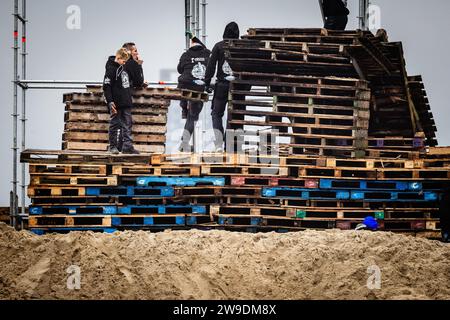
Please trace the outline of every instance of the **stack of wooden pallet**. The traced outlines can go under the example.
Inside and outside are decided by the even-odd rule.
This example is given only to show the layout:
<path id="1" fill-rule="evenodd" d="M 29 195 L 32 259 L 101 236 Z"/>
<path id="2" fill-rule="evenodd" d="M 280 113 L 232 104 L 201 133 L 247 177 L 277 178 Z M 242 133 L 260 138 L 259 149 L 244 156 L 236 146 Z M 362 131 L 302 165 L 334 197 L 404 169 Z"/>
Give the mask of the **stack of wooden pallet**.
<path id="1" fill-rule="evenodd" d="M 75 230 L 96 230 L 110 232 L 118 230 L 152 230 L 197 228 L 251 231 L 295 231 L 307 229 L 353 228 L 367 216 L 378 218 L 381 230 L 410 233 L 439 232 L 438 202 L 440 194 L 450 182 L 450 156 L 411 161 L 399 159 L 348 159 L 300 155 L 285 157 L 264 157 L 256 155 L 218 154 L 115 156 L 105 153 L 86 153 L 30 150 L 22 153 L 22 161 L 30 164 L 31 180 L 28 193 L 32 200 L 29 225 L 31 230 L 39 234 L 50 232 L 67 232 Z"/>
<path id="2" fill-rule="evenodd" d="M 106 150 L 108 113 L 102 99 L 101 88 L 89 88 L 88 93 L 66 95 L 67 111 L 64 145 L 68 151 L 29 150 L 22 153 L 22 161 L 30 165 L 30 185 L 28 191 L 31 201 L 29 227 L 36 233 L 94 230 L 111 232 L 117 230 L 153 230 L 197 228 L 251 231 L 294 231 L 308 229 L 352 229 L 369 216 L 377 218 L 381 230 L 411 233 L 431 233 L 436 236 L 440 228 L 438 207 L 441 195 L 450 185 L 450 151 L 446 148 L 425 148 L 436 145 L 435 126 L 421 78 L 407 76 L 401 44 L 388 42 L 385 33 L 375 36 L 369 32 L 357 31 L 336 32 L 319 29 L 251 29 L 244 39 L 229 41 L 226 52 L 236 78 L 231 85 L 228 121 L 231 129 L 242 132 L 246 145 L 238 145 L 238 153 L 163 155 L 163 147 L 168 99 L 206 100 L 207 96 L 178 90 L 152 88 L 135 92 L 135 142 L 140 151 L 156 152 L 152 155 L 114 155 L 99 151 Z M 96 152 L 75 151 L 88 149 Z M 273 140 L 275 130 L 279 136 Z"/>
<path id="3" fill-rule="evenodd" d="M 313 154 L 329 156 L 358 157 L 364 157 L 368 144 L 368 136 L 370 93 L 366 82 L 353 79 L 326 77 L 287 76 L 267 73 L 243 73 L 236 73 L 237 80 L 233 81 L 231 85 L 231 99 L 228 118 L 229 127 L 234 130 L 241 129 L 245 137 L 249 139 L 249 143 L 256 143 L 261 149 L 265 144 L 271 151 L 288 150 L 289 154 Z M 266 139 L 273 133 L 275 139 Z"/>
<path id="4" fill-rule="evenodd" d="M 110 116 L 101 87 L 88 87 L 88 92 L 82 93 L 72 93 L 63 95 L 66 106 L 65 121 L 65 130 L 63 136 L 63 150 L 107 151 L 109 140 L 108 135 Z M 133 119 L 133 137 L 135 148 L 143 153 L 163 153 L 165 149 L 167 126 L 167 116 L 170 100 L 180 100 L 184 99 L 198 101 L 204 101 L 208 99 L 208 95 L 185 90 L 166 88 L 147 88 L 133 92 L 133 98 L 134 108 L 132 109 Z"/>
<path id="5" fill-rule="evenodd" d="M 429 108 L 424 111 L 418 111 L 421 107 L 416 105 L 424 100 L 415 100 L 409 83 L 416 78 L 408 78 L 401 43 L 389 43 L 385 34 L 374 36 L 371 32 L 355 31 L 333 31 L 322 29 L 250 29 L 243 39 L 230 41 L 227 45 L 227 56 L 231 66 L 238 74 L 243 73 L 264 74 L 269 73 L 281 76 L 290 76 L 337 77 L 368 81 L 370 93 L 358 97 L 364 97 L 360 103 L 356 97 L 355 102 L 366 105 L 366 97 L 370 102 L 370 121 L 368 127 L 367 153 L 371 156 L 399 156 L 408 158 L 410 152 L 423 152 L 426 145 L 433 146 L 437 144 L 435 137 L 436 130 Z M 262 76 L 258 84 L 270 88 L 274 83 Z M 251 88 L 251 82 L 245 86 L 235 86 L 237 92 L 233 97 L 240 97 L 239 90 Z M 286 97 L 296 89 L 284 88 L 282 84 L 277 83 Z M 318 92 L 308 91 L 311 96 L 316 95 L 316 100 L 322 98 Z M 354 133 L 360 132 L 359 127 L 355 125 Z M 302 149 L 293 149 L 294 153 L 301 153 Z M 272 122 L 266 125 L 277 128 Z M 360 155 L 362 152 L 354 152 L 353 155 Z M 337 101 L 332 101 L 331 106 L 335 105 Z M 423 130 L 428 140 L 424 139 Z M 361 139 L 354 135 L 353 139 Z M 328 125 L 334 125 L 331 121 Z"/>

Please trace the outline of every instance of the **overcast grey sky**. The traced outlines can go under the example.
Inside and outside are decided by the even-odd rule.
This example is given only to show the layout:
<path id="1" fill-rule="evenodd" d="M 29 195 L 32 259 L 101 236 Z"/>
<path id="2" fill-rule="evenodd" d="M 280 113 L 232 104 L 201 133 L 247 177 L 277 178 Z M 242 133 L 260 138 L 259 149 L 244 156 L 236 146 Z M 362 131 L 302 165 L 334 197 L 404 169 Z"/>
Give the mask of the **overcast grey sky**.
<path id="1" fill-rule="evenodd" d="M 28 79 L 101 80 L 104 70 L 105 59 L 124 42 L 133 41 L 137 43 L 143 56 L 146 79 L 151 81 L 159 80 L 160 69 L 174 69 L 184 47 L 184 0 L 135 0 L 131 2 L 110 0 L 29 0 L 28 5 L 28 43 L 29 55 Z M 391 41 L 403 41 L 409 75 L 423 75 L 438 128 L 438 137 L 440 145 L 450 145 L 450 131 L 447 101 L 448 85 L 447 75 L 450 69 L 449 46 L 446 35 L 450 29 L 448 14 L 450 10 L 450 2 L 445 0 L 374 0 L 373 3 L 381 7 L 381 26 L 388 31 Z M 250 0 L 208 0 L 208 47 L 220 40 L 226 23 L 234 20 L 240 24 L 242 34 L 250 27 L 321 27 L 321 15 L 316 0 L 282 0 L 272 1 Z M 1 0 L 0 5 L 0 40 L 2 47 L 0 86 L 1 111 L 0 141 L 1 145 L 0 162 L 2 167 L 0 177 L 0 206 L 8 205 L 12 178 L 11 131 L 13 58 L 12 53 L 13 0 Z M 35 91 L 28 94 L 28 143 L 28 148 L 60 149 L 63 126 L 64 107 L 62 103 L 62 91 Z M 81 30 L 70 30 L 66 28 L 66 8 L 71 5 L 78 5 L 81 9 Z M 180 127 L 179 109 L 173 104 L 169 117 L 169 130 Z M 348 29 L 357 27 L 357 0 L 349 0 L 349 6 L 352 13 Z M 210 126 L 208 117 L 205 126 Z"/>

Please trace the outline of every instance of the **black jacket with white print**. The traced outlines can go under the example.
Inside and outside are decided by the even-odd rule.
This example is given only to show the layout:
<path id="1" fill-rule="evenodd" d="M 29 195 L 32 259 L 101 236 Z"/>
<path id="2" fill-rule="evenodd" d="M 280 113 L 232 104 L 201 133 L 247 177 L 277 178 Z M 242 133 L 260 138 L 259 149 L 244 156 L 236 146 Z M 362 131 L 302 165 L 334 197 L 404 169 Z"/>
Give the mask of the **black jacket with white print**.
<path id="1" fill-rule="evenodd" d="M 209 58 L 211 52 L 207 49 L 200 45 L 196 45 L 187 50 L 181 57 L 177 69 L 181 75 L 178 79 L 178 88 L 183 89 L 187 89 L 195 91 L 203 92 L 205 89 L 205 76 Z"/>
<path id="2" fill-rule="evenodd" d="M 132 91 L 129 74 L 127 72 L 124 67 L 115 62 L 115 57 L 111 56 L 108 60 L 106 67 L 106 71 L 103 84 L 103 89 L 106 100 L 109 106 L 110 102 L 114 102 L 117 107 L 120 108 L 132 107 Z"/>
<path id="3" fill-rule="evenodd" d="M 205 79 L 206 85 L 209 86 L 217 68 L 217 82 L 228 82 L 234 80 L 233 71 L 225 57 L 225 52 L 224 47 L 227 41 L 233 39 L 239 39 L 239 26 L 234 22 L 230 22 L 226 27 L 224 31 L 223 38 L 224 40 L 216 44 L 214 47 L 207 67 Z"/>

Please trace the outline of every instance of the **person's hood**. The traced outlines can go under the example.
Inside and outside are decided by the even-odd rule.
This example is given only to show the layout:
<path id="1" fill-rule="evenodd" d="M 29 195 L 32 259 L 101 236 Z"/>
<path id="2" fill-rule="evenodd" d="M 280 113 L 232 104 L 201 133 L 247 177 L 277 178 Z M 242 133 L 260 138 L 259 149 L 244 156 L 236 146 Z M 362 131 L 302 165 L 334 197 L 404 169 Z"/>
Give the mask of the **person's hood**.
<path id="1" fill-rule="evenodd" d="M 199 44 L 195 45 L 194 45 L 189 48 L 189 50 L 196 51 L 200 51 L 205 49 L 205 47 Z"/>
<path id="2" fill-rule="evenodd" d="M 107 61 L 105 67 L 107 70 L 110 67 L 117 67 L 118 65 L 115 61 L 116 56 L 110 56 Z"/>
<path id="3" fill-rule="evenodd" d="M 239 27 L 236 22 L 230 22 L 226 27 L 223 35 L 223 39 L 239 39 L 240 31 L 239 32 Z"/>
<path id="4" fill-rule="evenodd" d="M 195 45 L 191 47 L 194 47 L 199 45 L 203 47 L 205 49 L 207 48 L 205 44 L 198 38 L 197 37 L 193 37 L 191 40 L 191 43 L 192 41 Z"/>

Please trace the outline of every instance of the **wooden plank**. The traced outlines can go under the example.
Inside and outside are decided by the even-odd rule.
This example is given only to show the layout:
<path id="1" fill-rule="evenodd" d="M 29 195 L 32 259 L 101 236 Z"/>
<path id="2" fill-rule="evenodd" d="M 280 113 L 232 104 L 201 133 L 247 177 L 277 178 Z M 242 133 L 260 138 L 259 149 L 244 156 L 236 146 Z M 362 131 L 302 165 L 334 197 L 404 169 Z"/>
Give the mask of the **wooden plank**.
<path id="1" fill-rule="evenodd" d="M 430 147 L 427 153 L 427 155 L 432 155 L 430 156 L 437 155 L 448 155 L 450 158 L 450 147 Z"/>
<path id="2" fill-rule="evenodd" d="M 81 122 L 65 122 L 65 131 L 94 131 L 109 132 L 109 123 L 103 123 Z M 164 125 L 153 125 L 137 124 L 133 124 L 133 133 L 144 133 L 165 134 L 168 128 Z"/>
<path id="3" fill-rule="evenodd" d="M 109 133 L 93 132 L 67 132 L 63 134 L 63 141 L 71 141 L 73 142 L 81 140 L 84 141 L 90 141 L 96 143 L 102 142 L 105 143 L 109 143 Z M 143 134 L 133 133 L 132 135 L 134 143 L 159 143 L 164 144 L 166 140 L 165 135 L 149 134 Z"/>
<path id="4" fill-rule="evenodd" d="M 149 105 L 139 106 L 137 105 L 132 107 L 132 114 L 156 114 L 156 115 L 168 113 L 168 106 L 171 104 L 164 100 L 160 100 L 159 106 L 155 100 L 155 104 Z M 104 113 L 109 114 L 109 108 L 105 105 L 92 105 L 78 104 L 67 102 L 65 109 L 67 111 L 81 112 L 94 113 Z"/>
<path id="5" fill-rule="evenodd" d="M 108 114 L 89 113 L 77 112 L 72 112 L 70 111 L 65 113 L 65 121 L 68 122 L 84 121 L 95 122 L 108 122 L 109 124 L 110 119 L 110 115 Z M 147 124 L 167 124 L 167 115 L 157 115 L 159 116 L 151 115 L 134 115 L 133 118 L 133 123 Z"/>
<path id="6" fill-rule="evenodd" d="M 63 143 L 63 149 L 68 150 L 79 150 L 94 151 L 98 151 L 107 152 L 109 144 L 107 143 L 82 142 L 77 142 L 67 141 Z M 139 151 L 145 153 L 163 153 L 165 150 L 165 145 L 146 145 L 134 144 L 134 147 Z"/>
<path id="7" fill-rule="evenodd" d="M 149 87 L 140 89 L 133 90 L 133 97 L 158 98 L 162 98 L 170 100 L 179 100 L 198 101 L 207 102 L 209 98 L 207 93 L 202 92 L 198 92 L 185 89 L 174 88 L 166 87 Z M 88 91 L 89 93 L 98 95 L 103 94 L 101 86 L 89 86 Z"/>

